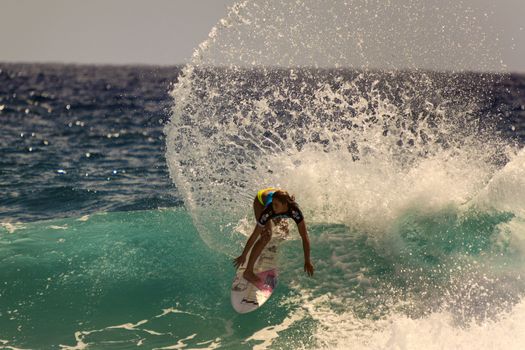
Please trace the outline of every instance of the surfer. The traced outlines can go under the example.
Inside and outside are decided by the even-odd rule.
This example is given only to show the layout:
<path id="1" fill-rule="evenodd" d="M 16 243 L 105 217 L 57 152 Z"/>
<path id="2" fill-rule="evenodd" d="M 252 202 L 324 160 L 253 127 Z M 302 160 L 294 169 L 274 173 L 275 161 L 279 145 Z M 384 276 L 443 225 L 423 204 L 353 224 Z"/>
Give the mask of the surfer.
<path id="1" fill-rule="evenodd" d="M 233 260 L 233 264 L 237 268 L 243 265 L 250 250 L 253 246 L 243 277 L 248 281 L 255 284 L 259 281 L 259 277 L 253 273 L 254 264 L 264 248 L 271 238 L 273 225 L 283 225 L 285 230 L 288 230 L 287 223 L 282 220 L 285 218 L 291 218 L 296 222 L 302 240 L 304 255 L 304 270 L 311 277 L 314 272 L 314 268 L 310 260 L 310 244 L 304 219 L 301 211 L 295 200 L 295 198 L 283 190 L 274 188 L 266 188 L 258 192 L 253 204 L 254 212 L 257 224 L 253 232 L 249 238 L 241 255 Z"/>

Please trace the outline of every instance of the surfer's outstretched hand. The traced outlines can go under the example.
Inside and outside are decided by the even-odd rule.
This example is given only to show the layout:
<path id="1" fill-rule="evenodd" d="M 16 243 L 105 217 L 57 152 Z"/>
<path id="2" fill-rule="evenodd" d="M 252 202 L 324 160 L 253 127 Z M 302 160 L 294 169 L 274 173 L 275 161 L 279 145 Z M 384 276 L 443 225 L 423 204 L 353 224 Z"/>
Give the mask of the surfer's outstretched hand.
<path id="1" fill-rule="evenodd" d="M 305 261 L 304 268 L 304 270 L 310 277 L 313 276 L 314 272 L 314 268 L 310 261 L 308 260 L 309 261 Z"/>
<path id="2" fill-rule="evenodd" d="M 234 259 L 233 260 L 233 264 L 235 267 L 237 269 L 244 264 L 245 260 L 246 260 L 246 256 L 242 255 Z"/>

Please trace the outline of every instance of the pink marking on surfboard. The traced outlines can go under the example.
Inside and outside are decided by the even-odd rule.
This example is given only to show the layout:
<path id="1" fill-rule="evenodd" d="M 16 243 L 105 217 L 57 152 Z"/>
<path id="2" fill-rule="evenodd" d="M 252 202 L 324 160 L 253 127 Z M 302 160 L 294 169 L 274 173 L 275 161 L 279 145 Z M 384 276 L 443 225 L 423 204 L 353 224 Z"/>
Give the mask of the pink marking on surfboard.
<path id="1" fill-rule="evenodd" d="M 269 296 L 273 291 L 277 284 L 277 281 L 278 273 L 276 269 L 271 269 L 256 274 L 259 278 L 259 282 L 257 282 L 256 287 L 260 290 L 267 296 Z"/>

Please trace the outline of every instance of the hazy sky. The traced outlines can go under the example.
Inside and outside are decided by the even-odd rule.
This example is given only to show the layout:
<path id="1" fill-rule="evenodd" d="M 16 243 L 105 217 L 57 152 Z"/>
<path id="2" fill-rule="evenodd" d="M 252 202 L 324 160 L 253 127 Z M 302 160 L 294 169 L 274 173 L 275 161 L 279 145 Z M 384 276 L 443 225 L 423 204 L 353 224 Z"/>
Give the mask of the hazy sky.
<path id="1" fill-rule="evenodd" d="M 190 59 L 195 47 L 206 39 L 210 30 L 227 12 L 227 8 L 233 4 L 233 0 L 0 0 L 0 61 L 17 62 L 57 62 L 122 64 L 127 63 L 160 64 L 166 65 L 184 63 Z"/>
<path id="2" fill-rule="evenodd" d="M 234 0 L 41 0 L 0 0 L 0 61 L 9 62 L 55 62 L 123 64 L 128 63 L 159 64 L 167 65 L 187 62 L 190 58 L 194 48 L 206 38 L 212 26 L 227 13 L 227 7 L 233 4 Z M 503 60 L 508 66 L 508 70 L 525 72 L 525 0 L 463 0 L 481 12 L 493 13 L 491 17 L 492 26 L 500 33 Z M 420 0 L 424 2 L 436 2 L 436 0 Z"/>

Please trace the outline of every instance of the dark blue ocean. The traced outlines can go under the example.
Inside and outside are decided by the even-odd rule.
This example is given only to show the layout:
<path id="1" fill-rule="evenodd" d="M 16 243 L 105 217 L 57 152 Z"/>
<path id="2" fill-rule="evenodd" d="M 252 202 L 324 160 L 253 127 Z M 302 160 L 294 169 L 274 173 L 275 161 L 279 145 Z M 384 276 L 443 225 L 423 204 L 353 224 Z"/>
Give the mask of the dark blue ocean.
<path id="1" fill-rule="evenodd" d="M 180 67 L 1 64 L 0 72 L 0 349 L 90 349 L 275 348 L 469 349 L 474 348 L 517 349 L 525 347 L 525 283 L 523 279 L 525 256 L 524 144 L 525 140 L 525 76 L 514 74 L 396 72 L 308 69 L 236 70 L 200 68 L 182 75 Z M 295 192 L 309 225 L 316 276 L 309 280 L 302 271 L 302 250 L 297 234 L 283 245 L 281 282 L 271 300 L 256 312 L 240 316 L 230 307 L 229 288 L 234 272 L 230 259 L 240 252 L 254 222 L 250 206 L 257 189 L 275 184 Z"/>
<path id="2" fill-rule="evenodd" d="M 168 176 L 164 156 L 165 144 L 162 128 L 168 117 L 172 102 L 167 94 L 171 83 L 176 81 L 180 68 L 68 66 L 58 65 L 3 65 L 0 75 L 2 126 L 1 130 L 2 168 L 1 186 L 3 195 L 0 215 L 2 219 L 32 221 L 52 218 L 77 216 L 99 211 L 125 211 L 182 205 Z"/>

